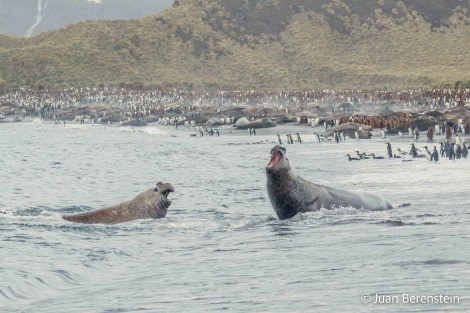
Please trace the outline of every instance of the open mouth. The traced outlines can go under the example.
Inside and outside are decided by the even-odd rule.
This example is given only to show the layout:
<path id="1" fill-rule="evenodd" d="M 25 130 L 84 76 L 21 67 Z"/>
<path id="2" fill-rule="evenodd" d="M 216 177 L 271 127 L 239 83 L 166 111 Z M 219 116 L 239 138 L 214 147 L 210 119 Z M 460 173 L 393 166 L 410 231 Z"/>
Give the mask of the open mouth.
<path id="1" fill-rule="evenodd" d="M 168 208 L 171 204 L 172 202 L 169 198 L 168 200 L 168 195 L 173 191 L 167 190 L 163 193 L 163 202 L 165 207 Z"/>
<path id="2" fill-rule="evenodd" d="M 172 200 L 168 199 L 169 194 L 174 191 L 174 188 L 171 186 L 169 186 L 169 188 L 163 191 L 161 191 L 161 196 L 158 207 L 160 208 L 160 212 L 164 214 L 166 214 L 167 210 L 170 206 L 172 204 Z"/>
<path id="3" fill-rule="evenodd" d="M 273 168 L 281 159 L 285 154 L 286 153 L 286 149 L 283 147 L 279 145 L 276 145 L 276 146 L 272 148 L 270 152 L 271 154 L 271 158 L 269 162 L 266 167 L 267 168 Z"/>
<path id="4" fill-rule="evenodd" d="M 168 209 L 170 206 L 172 202 L 171 200 L 164 198 L 162 198 L 160 202 L 159 202 L 157 206 L 158 210 L 157 212 L 160 212 L 155 215 L 150 214 L 153 218 L 157 218 L 166 216 Z M 153 214 L 155 214 L 154 212 Z"/>
<path id="5" fill-rule="evenodd" d="M 156 187 L 155 191 L 160 191 L 160 192 L 162 196 L 162 200 L 169 204 L 167 205 L 168 207 L 171 203 L 171 200 L 168 199 L 169 194 L 173 192 L 174 192 L 174 187 L 169 183 L 164 184 L 160 182 L 158 183 L 157 184 L 157 189 Z"/>
<path id="6" fill-rule="evenodd" d="M 268 164 L 267 165 L 268 168 L 271 168 L 275 166 L 279 161 L 281 157 L 280 158 L 280 153 L 278 152 L 273 154 L 272 153 L 271 158 Z"/>

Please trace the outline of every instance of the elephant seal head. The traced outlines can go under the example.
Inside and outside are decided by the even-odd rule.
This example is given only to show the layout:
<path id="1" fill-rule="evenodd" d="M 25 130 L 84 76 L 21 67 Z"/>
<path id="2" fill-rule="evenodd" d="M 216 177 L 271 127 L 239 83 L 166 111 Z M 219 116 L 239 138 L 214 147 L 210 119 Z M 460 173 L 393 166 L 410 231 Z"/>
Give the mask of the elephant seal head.
<path id="1" fill-rule="evenodd" d="M 156 200 L 152 206 L 148 210 L 149 215 L 154 219 L 159 218 L 165 217 L 168 209 L 172 202 L 168 197 L 170 192 L 174 192 L 175 190 L 173 186 L 169 183 L 158 182 L 153 190 L 155 194 Z"/>

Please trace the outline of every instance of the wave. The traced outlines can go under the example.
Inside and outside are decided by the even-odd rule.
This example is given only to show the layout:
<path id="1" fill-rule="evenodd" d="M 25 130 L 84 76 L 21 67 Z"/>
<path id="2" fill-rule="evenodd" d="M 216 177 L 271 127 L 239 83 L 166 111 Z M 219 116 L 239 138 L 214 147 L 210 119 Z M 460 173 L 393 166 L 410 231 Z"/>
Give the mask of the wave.
<path id="1" fill-rule="evenodd" d="M 86 280 L 80 275 L 69 271 L 57 269 L 53 269 L 45 272 L 38 276 L 34 275 L 34 271 L 29 272 L 23 271 L 15 275 L 11 275 L 3 279 L 2 283 L 5 286 L 0 286 L 0 303 L 19 303 L 38 299 L 43 295 L 47 295 L 47 296 L 63 289 L 85 284 Z M 14 277 L 18 275 L 22 277 Z"/>
<path id="2" fill-rule="evenodd" d="M 394 265 L 397 265 L 401 267 L 420 266 L 430 266 L 432 267 L 442 265 L 447 265 L 464 264 L 468 264 L 469 262 L 465 260 L 451 259 L 428 259 L 430 260 L 410 261 L 403 261 L 394 263 Z"/>
<path id="3" fill-rule="evenodd" d="M 470 219 L 470 214 L 452 211 L 435 214 L 425 212 L 418 208 L 407 207 L 403 208 L 376 212 L 350 207 L 339 207 L 331 210 L 323 209 L 313 212 L 300 213 L 291 219 L 282 221 L 277 219 L 274 214 L 256 213 L 257 206 L 266 201 L 265 197 L 252 198 L 249 202 L 258 203 L 255 207 L 240 208 L 244 202 L 221 205 L 206 209 L 193 209 L 175 208 L 171 209 L 166 217 L 157 221 L 153 220 L 138 220 L 116 225 L 102 225 L 104 231 L 108 228 L 118 229 L 122 228 L 137 229 L 158 223 L 162 232 L 205 232 L 209 230 L 218 232 L 241 231 L 267 225 L 280 228 L 287 226 L 304 225 L 315 227 L 337 226 L 351 224 L 366 224 L 392 226 L 439 225 L 451 225 Z M 96 208 L 79 205 L 72 205 L 60 208 L 43 207 L 25 204 L 0 205 L 0 216 L 3 224 L 15 224 L 28 225 L 34 227 L 60 227 L 77 228 L 82 230 L 99 229 L 101 226 L 71 223 L 63 220 L 61 216 L 92 211 Z M 246 192 L 242 188 L 241 193 Z"/>

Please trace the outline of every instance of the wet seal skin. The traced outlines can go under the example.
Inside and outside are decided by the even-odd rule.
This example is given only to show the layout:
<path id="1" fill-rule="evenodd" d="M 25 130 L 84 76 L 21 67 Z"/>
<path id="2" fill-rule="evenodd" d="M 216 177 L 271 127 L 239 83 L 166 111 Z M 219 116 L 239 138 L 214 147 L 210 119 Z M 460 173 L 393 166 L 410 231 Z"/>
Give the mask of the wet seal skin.
<path id="1" fill-rule="evenodd" d="M 174 192 L 174 187 L 169 183 L 158 182 L 155 188 L 151 188 L 139 194 L 134 198 L 128 201 L 109 207 L 93 211 L 73 215 L 63 216 L 63 219 L 71 222 L 92 224 L 96 223 L 113 224 L 125 222 L 140 219 L 148 219 L 150 218 L 157 219 L 165 217 L 168 209 L 172 202 L 167 198 L 170 192 Z"/>
<path id="2" fill-rule="evenodd" d="M 387 201 L 371 193 L 363 192 L 356 192 L 328 187 L 310 182 L 292 171 L 289 161 L 285 156 L 287 148 L 277 145 L 271 149 L 271 158 L 266 167 L 267 183 L 267 192 L 272 205 L 279 219 L 288 219 L 302 212 L 316 211 L 322 208 L 328 209 L 332 209 L 336 207 L 353 207 L 358 209 L 375 210 L 373 211 L 393 209 L 393 206 Z"/>

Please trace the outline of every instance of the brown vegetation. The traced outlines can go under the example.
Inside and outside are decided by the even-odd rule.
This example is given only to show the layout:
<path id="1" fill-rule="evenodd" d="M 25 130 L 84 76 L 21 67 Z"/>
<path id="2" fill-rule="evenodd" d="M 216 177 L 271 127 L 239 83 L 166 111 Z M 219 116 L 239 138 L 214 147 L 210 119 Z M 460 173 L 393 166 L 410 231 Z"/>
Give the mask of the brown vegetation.
<path id="1" fill-rule="evenodd" d="M 0 35 L 0 90 L 11 90 L 21 88 L 43 89 L 94 86 L 122 86 L 138 89 L 154 88 L 252 90 L 306 90 L 323 88 L 344 89 L 387 89 L 449 87 L 470 87 L 470 39 L 469 1 L 451 0 L 375 1 L 331 0 L 314 1 L 300 0 L 285 1 L 275 0 L 178 0 L 171 9 L 143 19 L 126 21 L 90 21 L 68 26 L 60 30 L 47 32 L 27 39 Z"/>

